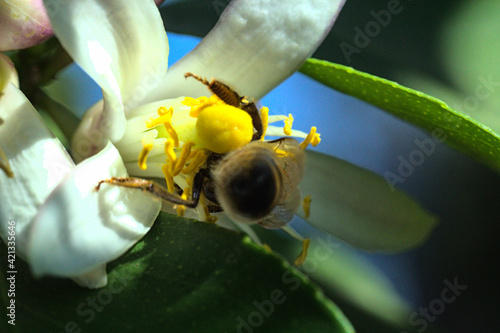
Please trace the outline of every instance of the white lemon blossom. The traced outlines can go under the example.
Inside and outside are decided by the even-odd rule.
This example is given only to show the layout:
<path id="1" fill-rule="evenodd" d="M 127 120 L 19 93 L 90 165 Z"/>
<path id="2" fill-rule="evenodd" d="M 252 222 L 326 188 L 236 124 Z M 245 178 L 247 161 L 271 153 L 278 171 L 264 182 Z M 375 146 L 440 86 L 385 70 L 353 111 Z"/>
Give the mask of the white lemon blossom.
<path id="1" fill-rule="evenodd" d="M 0 220 L 0 237 L 6 242 L 13 220 L 16 243 L 16 254 L 27 260 L 36 276 L 47 274 L 71 277 L 84 286 L 99 287 L 106 285 L 107 280 L 104 268 L 106 263 L 122 254 L 147 232 L 158 214 L 160 205 L 138 191 L 108 189 L 105 193 L 96 193 L 92 186 L 102 178 L 128 176 L 117 150 L 110 143 L 99 153 L 76 166 L 64 148 L 45 125 L 38 113 L 15 84 L 15 74 L 11 66 L 10 75 L 5 70 L 7 66 L 0 65 L 2 70 L 0 90 L 0 113 L 2 120 L 0 127 L 0 149 L 5 160 L 0 160 L 11 173 L 0 171 Z M 0 56 L 0 63 L 6 60 Z"/>
<path id="2" fill-rule="evenodd" d="M 299 68 L 321 42 L 330 29 L 344 2 L 340 0 L 297 0 L 284 2 L 236 0 L 230 3 L 216 27 L 206 36 L 198 47 L 166 72 L 168 52 L 167 40 L 159 14 L 153 2 L 134 0 L 126 2 L 95 0 L 76 0 L 59 3 L 57 10 L 49 12 L 55 34 L 70 55 L 102 88 L 104 98 L 87 112 L 73 140 L 74 159 L 83 161 L 75 167 L 59 147 L 51 150 L 33 145 L 46 141 L 58 144 L 39 123 L 26 125 L 21 114 L 12 113 L 11 121 L 21 124 L 21 130 L 15 133 L 7 129 L 4 135 L 22 137 L 26 130 L 45 132 L 20 147 L 8 144 L 3 147 L 15 176 L 13 181 L 0 173 L 2 210 L 0 214 L 3 238 L 5 220 L 21 220 L 21 207 L 12 194 L 17 189 L 24 189 L 19 196 L 30 211 L 22 220 L 26 227 L 26 255 L 34 273 L 74 277 L 83 275 L 87 285 L 96 286 L 105 283 L 104 265 L 125 251 L 147 231 L 159 210 L 159 203 L 140 191 L 109 186 L 97 192 L 92 189 L 101 180 L 130 174 L 136 176 L 160 176 L 165 137 L 159 137 L 156 130 L 146 132 L 145 119 L 151 119 L 160 107 L 173 108 L 172 124 L 179 126 L 175 118 L 184 107 L 181 101 L 187 96 L 195 98 L 207 94 L 207 88 L 195 80 L 185 80 L 184 73 L 191 72 L 208 78 L 214 77 L 231 86 L 240 93 L 258 100 Z M 386 251 L 399 250 L 414 246 L 424 241 L 436 221 L 403 193 L 390 191 L 381 178 L 330 156 L 310 153 L 303 188 L 314 196 L 311 214 L 306 219 L 309 223 L 361 248 Z M 49 176 L 43 164 L 49 151 L 55 151 L 64 162 L 66 176 L 59 173 L 50 187 L 46 183 Z M 140 150 L 149 143 L 153 143 L 146 171 L 137 165 Z M 5 96 L 14 96 L 25 105 L 22 112 L 34 112 L 17 89 L 10 88 Z M 41 180 L 33 179 L 35 171 L 43 174 Z M 16 156 L 20 151 L 27 152 L 19 162 Z M 12 101 L 5 101 L 4 110 L 11 108 Z M 183 135 L 185 129 L 176 129 Z"/>

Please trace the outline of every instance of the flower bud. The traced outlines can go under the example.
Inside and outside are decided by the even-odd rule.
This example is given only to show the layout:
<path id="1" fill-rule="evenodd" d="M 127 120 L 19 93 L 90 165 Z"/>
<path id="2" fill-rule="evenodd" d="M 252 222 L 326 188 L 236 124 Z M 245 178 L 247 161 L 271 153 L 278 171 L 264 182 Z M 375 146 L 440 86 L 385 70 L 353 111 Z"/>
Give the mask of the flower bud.
<path id="1" fill-rule="evenodd" d="M 0 51 L 7 51 L 26 48 L 36 45 L 44 41 L 53 34 L 50 22 L 45 8 L 43 4 L 43 0 L 0 0 Z"/>

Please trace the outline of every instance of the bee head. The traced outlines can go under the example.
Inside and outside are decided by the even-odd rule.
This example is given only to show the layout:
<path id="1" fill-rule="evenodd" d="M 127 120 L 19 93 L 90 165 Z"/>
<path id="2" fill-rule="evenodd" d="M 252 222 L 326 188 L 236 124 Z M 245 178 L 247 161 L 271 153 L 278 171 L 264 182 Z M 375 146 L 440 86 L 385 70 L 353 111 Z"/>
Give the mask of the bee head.
<path id="1" fill-rule="evenodd" d="M 248 223 L 255 223 L 260 221 L 268 215 L 272 211 L 280 197 L 282 184 L 282 180 L 276 156 L 272 149 L 265 143 L 261 141 L 254 141 L 244 147 L 227 154 L 216 167 L 213 175 L 214 179 L 217 198 L 222 208 L 228 216 L 235 220 Z"/>

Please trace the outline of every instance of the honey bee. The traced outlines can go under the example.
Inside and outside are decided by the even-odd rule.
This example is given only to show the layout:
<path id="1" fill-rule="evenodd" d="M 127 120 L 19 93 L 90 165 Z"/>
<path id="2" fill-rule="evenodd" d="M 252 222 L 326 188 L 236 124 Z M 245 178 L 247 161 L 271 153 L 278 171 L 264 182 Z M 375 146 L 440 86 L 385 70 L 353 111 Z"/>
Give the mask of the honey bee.
<path id="1" fill-rule="evenodd" d="M 96 187 L 97 191 L 102 183 L 107 183 L 140 189 L 150 193 L 155 197 L 165 202 L 192 208 L 197 208 L 202 193 L 211 212 L 224 212 L 234 221 L 249 224 L 259 224 L 267 228 L 277 228 L 284 227 L 293 217 L 301 201 L 299 186 L 304 171 L 305 155 L 304 150 L 294 138 L 285 137 L 271 141 L 260 141 L 263 134 L 263 123 L 259 112 L 254 102 L 240 95 L 223 83 L 213 79 L 209 82 L 205 79 L 188 72 L 185 77 L 192 77 L 206 85 L 218 97 L 225 103 L 245 111 L 251 116 L 254 133 L 251 141 L 242 147 L 224 154 L 209 152 L 205 163 L 196 174 L 193 181 L 190 199 L 183 199 L 179 193 L 171 193 L 165 188 L 153 181 L 131 177 L 102 180 Z"/>

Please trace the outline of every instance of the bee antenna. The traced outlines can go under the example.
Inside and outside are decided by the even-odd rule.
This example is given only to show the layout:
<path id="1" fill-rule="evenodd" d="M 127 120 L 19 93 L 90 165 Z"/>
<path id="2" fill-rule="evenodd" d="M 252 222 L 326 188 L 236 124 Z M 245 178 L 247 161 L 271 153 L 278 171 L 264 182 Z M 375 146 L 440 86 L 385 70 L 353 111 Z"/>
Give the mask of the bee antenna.
<path id="1" fill-rule="evenodd" d="M 206 85 L 210 87 L 210 82 L 204 78 L 201 77 L 192 73 L 188 72 L 184 75 L 185 78 L 192 77 L 197 80 Z"/>

